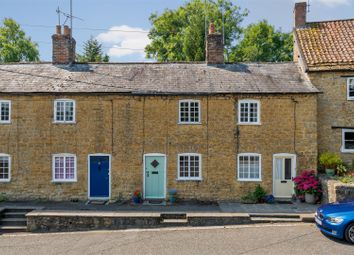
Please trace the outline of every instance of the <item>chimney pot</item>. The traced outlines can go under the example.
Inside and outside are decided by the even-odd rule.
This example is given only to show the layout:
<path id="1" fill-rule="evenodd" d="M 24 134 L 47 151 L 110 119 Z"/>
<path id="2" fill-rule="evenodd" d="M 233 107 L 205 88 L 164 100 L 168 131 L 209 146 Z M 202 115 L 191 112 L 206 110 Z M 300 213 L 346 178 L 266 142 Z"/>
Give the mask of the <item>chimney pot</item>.
<path id="1" fill-rule="evenodd" d="M 209 64 L 224 64 L 224 49 L 223 38 L 222 34 L 215 32 L 215 26 L 212 22 L 209 27 L 209 34 L 207 35 L 206 42 L 206 63 Z"/>
<path id="2" fill-rule="evenodd" d="M 213 22 L 211 22 L 209 26 L 209 34 L 214 34 L 215 32 L 215 26 Z"/>
<path id="3" fill-rule="evenodd" d="M 57 25 L 56 28 L 56 34 L 59 35 L 61 34 L 61 25 Z"/>
<path id="4" fill-rule="evenodd" d="M 70 29 L 66 24 L 64 27 L 64 34 L 65 36 L 69 36 L 70 34 Z"/>
<path id="5" fill-rule="evenodd" d="M 305 2 L 297 2 L 299 3 L 295 3 L 294 14 L 294 26 L 296 27 L 303 26 L 306 24 L 307 14 L 307 3 Z"/>

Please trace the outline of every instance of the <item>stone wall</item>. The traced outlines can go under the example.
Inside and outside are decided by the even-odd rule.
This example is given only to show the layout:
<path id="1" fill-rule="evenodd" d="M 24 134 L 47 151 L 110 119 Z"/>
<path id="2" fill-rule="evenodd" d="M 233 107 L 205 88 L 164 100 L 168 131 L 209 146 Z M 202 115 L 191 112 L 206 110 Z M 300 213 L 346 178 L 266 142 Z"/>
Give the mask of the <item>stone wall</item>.
<path id="1" fill-rule="evenodd" d="M 349 127 L 354 128 L 354 101 L 347 101 L 347 80 L 348 76 L 354 76 L 354 71 L 342 72 L 334 72 L 330 71 L 328 72 L 310 72 L 309 76 L 313 85 L 317 87 L 323 93 L 318 95 L 318 145 L 319 153 L 326 151 L 330 151 L 339 154 L 347 163 L 351 163 L 354 158 L 354 153 L 341 153 L 342 139 L 342 127 Z"/>
<path id="2" fill-rule="evenodd" d="M 87 159 L 89 154 L 100 153 L 112 154 L 112 199 L 129 199 L 137 187 L 142 188 L 143 178 L 143 154 L 148 153 L 163 153 L 167 155 L 167 188 L 176 188 L 180 199 L 219 200 L 238 200 L 260 182 L 241 182 L 237 180 L 237 154 L 249 152 L 262 154 L 262 185 L 270 194 L 272 190 L 272 165 L 273 153 L 297 153 L 297 169 L 317 169 L 317 126 L 316 95 L 281 95 L 253 96 L 252 99 L 259 99 L 261 103 L 261 125 L 246 126 L 237 124 L 237 101 L 248 97 L 245 95 L 234 95 L 193 97 L 163 96 L 140 97 L 113 95 L 32 95 L 12 96 L 3 94 L 0 98 L 12 100 L 12 123 L 7 125 L 0 125 L 0 152 L 12 155 L 11 183 L 0 183 L 0 193 L 4 192 L 10 200 L 38 199 L 53 200 L 87 199 L 88 179 Z M 52 153 L 72 153 L 77 155 L 77 183 L 52 183 Z M 202 154 L 202 181 L 177 181 L 177 153 L 194 152 Z M 199 99 L 201 103 L 201 125 L 178 125 L 178 103 L 179 99 Z M 76 124 L 53 124 L 53 101 L 60 98 L 68 98 L 76 100 Z"/>
<path id="3" fill-rule="evenodd" d="M 323 190 L 322 203 L 329 203 L 341 201 L 354 198 L 354 184 L 346 184 L 341 182 L 337 180 L 331 179 L 323 175 L 324 176 L 320 176 L 321 185 Z"/>

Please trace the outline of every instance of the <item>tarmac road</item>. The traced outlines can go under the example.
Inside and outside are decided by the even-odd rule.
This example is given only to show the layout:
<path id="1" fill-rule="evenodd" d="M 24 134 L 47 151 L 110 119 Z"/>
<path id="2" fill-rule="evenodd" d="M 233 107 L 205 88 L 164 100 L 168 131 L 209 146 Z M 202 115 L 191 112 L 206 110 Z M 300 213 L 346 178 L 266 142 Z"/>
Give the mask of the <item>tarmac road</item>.
<path id="1" fill-rule="evenodd" d="M 18 234 L 5 234 L 0 236 L 0 255 L 23 254 L 39 255 L 44 254 L 61 254 L 65 255 L 76 254 L 127 254 L 131 255 L 140 254 L 146 255 L 151 254 L 162 254 L 166 255 L 173 254 L 254 254 L 327 254 L 354 255 L 354 246 L 342 241 L 338 241 L 327 237 L 320 233 L 313 224 L 283 224 L 245 225 L 222 227 L 188 228 L 174 228 L 164 229 L 105 231 L 81 232 L 42 234 L 32 234 L 28 233 Z"/>

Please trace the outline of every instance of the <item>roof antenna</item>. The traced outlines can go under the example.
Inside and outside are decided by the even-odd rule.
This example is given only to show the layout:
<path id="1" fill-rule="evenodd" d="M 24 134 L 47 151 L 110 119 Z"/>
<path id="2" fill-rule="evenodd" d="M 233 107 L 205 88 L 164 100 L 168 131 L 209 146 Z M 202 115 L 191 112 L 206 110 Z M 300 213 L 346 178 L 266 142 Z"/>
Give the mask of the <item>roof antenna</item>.
<path id="1" fill-rule="evenodd" d="M 72 39 L 73 23 L 73 19 L 77 19 L 82 21 L 84 20 L 80 18 L 72 15 L 73 11 L 72 4 L 72 0 L 70 0 L 70 14 L 64 12 L 60 10 L 59 6 L 56 11 L 58 15 L 58 19 L 59 25 L 61 25 L 60 14 L 64 16 L 65 18 L 63 25 L 65 25 L 69 19 L 70 21 L 70 36 Z"/>
<path id="2" fill-rule="evenodd" d="M 307 0 L 307 12 L 310 13 L 310 9 L 311 3 L 310 5 L 310 0 Z"/>

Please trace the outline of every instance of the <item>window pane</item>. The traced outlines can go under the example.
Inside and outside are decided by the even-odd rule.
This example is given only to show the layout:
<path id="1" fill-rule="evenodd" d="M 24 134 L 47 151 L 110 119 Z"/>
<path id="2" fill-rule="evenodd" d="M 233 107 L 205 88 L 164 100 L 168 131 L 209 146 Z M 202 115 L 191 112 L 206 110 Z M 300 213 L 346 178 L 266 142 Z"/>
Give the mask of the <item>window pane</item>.
<path id="1" fill-rule="evenodd" d="M 258 105 L 257 103 L 250 103 L 249 112 L 250 123 L 251 122 L 257 122 L 258 120 L 257 115 L 258 109 L 257 111 Z"/>
<path id="2" fill-rule="evenodd" d="M 74 110 L 74 106 L 73 102 L 68 101 L 66 102 L 65 103 L 65 121 L 73 121 Z"/>
<path id="3" fill-rule="evenodd" d="M 189 122 L 189 114 L 188 112 L 189 106 L 188 102 L 181 102 L 180 105 L 180 122 Z"/>
<path id="4" fill-rule="evenodd" d="M 0 105 L 1 109 L 0 110 L 0 120 L 3 121 L 9 121 L 10 117 L 9 112 L 10 106 L 9 102 L 1 102 Z"/>
<path id="5" fill-rule="evenodd" d="M 73 180 L 75 176 L 75 158 L 73 157 L 66 157 L 65 174 L 65 179 Z"/>
<path id="6" fill-rule="evenodd" d="M 248 156 L 240 156 L 239 159 L 240 163 L 239 161 L 239 178 L 243 179 L 247 179 L 248 177 L 248 170 L 249 160 Z"/>
<path id="7" fill-rule="evenodd" d="M 248 103 L 240 103 L 240 122 L 248 122 L 248 113 L 249 109 L 248 107 Z"/>
<path id="8" fill-rule="evenodd" d="M 238 168 L 239 174 L 239 179 L 259 179 L 260 177 L 260 167 L 259 165 L 260 161 L 259 156 L 249 156 L 245 155 L 243 156 L 239 156 L 239 170 Z"/>
<path id="9" fill-rule="evenodd" d="M 53 179 L 64 179 L 64 157 L 55 157 L 55 178 Z"/>
<path id="10" fill-rule="evenodd" d="M 349 97 L 354 97 L 354 78 L 350 78 L 352 79 L 349 79 L 348 83 L 349 89 Z"/>
<path id="11" fill-rule="evenodd" d="M 64 121 L 64 102 L 60 101 L 58 102 L 56 102 L 56 120 L 59 121 Z"/>
<path id="12" fill-rule="evenodd" d="M 180 173 L 180 177 L 188 177 L 188 156 L 180 156 L 179 160 L 180 166 L 180 170 L 179 168 Z"/>
<path id="13" fill-rule="evenodd" d="M 345 142 L 344 140 L 345 149 L 354 149 L 354 131 L 352 132 L 346 132 L 345 131 L 344 136 Z"/>
<path id="14" fill-rule="evenodd" d="M 190 177 L 194 177 L 198 178 L 199 176 L 199 156 L 190 156 Z"/>
<path id="15" fill-rule="evenodd" d="M 287 180 L 291 180 L 292 178 L 292 173 L 291 175 L 292 167 L 291 165 L 292 161 L 290 158 L 285 158 L 285 178 L 283 179 Z"/>
<path id="16" fill-rule="evenodd" d="M 0 159 L 0 179 L 8 179 L 9 177 L 9 157 L 5 156 L 1 156 Z"/>

